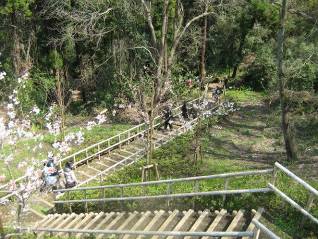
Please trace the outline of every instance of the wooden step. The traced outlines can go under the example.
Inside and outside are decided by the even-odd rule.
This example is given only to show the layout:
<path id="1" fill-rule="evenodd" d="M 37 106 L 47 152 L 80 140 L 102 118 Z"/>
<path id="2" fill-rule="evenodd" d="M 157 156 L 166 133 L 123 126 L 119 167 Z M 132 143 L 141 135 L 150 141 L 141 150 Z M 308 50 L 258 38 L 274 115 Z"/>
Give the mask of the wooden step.
<path id="1" fill-rule="evenodd" d="M 237 231 L 235 230 L 240 231 L 239 229 L 240 225 L 240 221 L 244 219 L 244 210 L 239 210 L 235 216 L 231 223 L 228 227 L 226 231 L 226 232 Z M 222 237 L 222 239 L 231 239 L 231 237 Z"/>
<path id="2" fill-rule="evenodd" d="M 173 231 L 186 231 L 190 228 L 193 223 L 195 219 L 194 218 L 195 212 L 191 209 L 186 212 L 185 212 L 183 217 L 177 224 L 173 229 Z M 176 238 L 178 237 L 168 236 L 167 239 L 171 239 Z"/>
<path id="3" fill-rule="evenodd" d="M 174 210 L 164 222 L 157 231 L 168 231 L 172 230 L 179 220 L 178 221 L 178 217 L 180 213 L 178 210 Z M 152 239 L 158 239 L 161 237 L 157 236 L 153 236 Z"/>
<path id="4" fill-rule="evenodd" d="M 205 231 L 205 230 L 208 225 L 210 221 L 209 217 L 210 215 L 210 211 L 208 210 L 204 210 L 206 211 L 202 212 L 190 229 L 189 232 L 201 231 Z M 194 237 L 188 236 L 183 239 L 199 238 L 198 237 Z"/>
<path id="5" fill-rule="evenodd" d="M 165 221 L 166 217 L 166 212 L 162 210 L 158 211 L 160 212 L 155 212 L 155 215 L 149 223 L 144 229 L 144 231 L 154 231 L 158 229 L 162 224 Z M 139 239 L 145 238 L 141 235 L 136 238 Z"/>
<path id="6" fill-rule="evenodd" d="M 224 218 L 227 213 L 227 211 L 223 209 L 218 213 L 217 214 L 217 215 L 211 224 L 206 231 L 207 232 L 211 232 L 216 231 L 216 229 L 219 225 L 221 222 L 223 218 L 224 221 Z M 202 237 L 202 239 L 209 239 L 209 237 Z"/>
<path id="7" fill-rule="evenodd" d="M 132 228 L 129 229 L 132 231 L 143 230 L 149 221 L 152 217 L 152 213 L 149 211 L 148 211 L 142 215 L 139 220 L 135 222 Z M 122 238 L 125 239 L 129 239 L 136 238 L 136 236 L 130 235 L 126 235 Z"/>

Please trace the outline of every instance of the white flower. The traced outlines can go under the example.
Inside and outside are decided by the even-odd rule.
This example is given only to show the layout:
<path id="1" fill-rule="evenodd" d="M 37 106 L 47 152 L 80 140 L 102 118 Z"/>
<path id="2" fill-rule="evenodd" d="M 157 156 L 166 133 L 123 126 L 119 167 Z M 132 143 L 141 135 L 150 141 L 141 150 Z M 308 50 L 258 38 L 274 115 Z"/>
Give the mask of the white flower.
<path id="1" fill-rule="evenodd" d="M 76 135 L 77 139 L 76 139 L 75 143 L 78 145 L 82 144 L 84 141 L 84 137 L 82 132 L 80 131 L 76 133 Z"/>
<path id="2" fill-rule="evenodd" d="M 55 142 L 52 144 L 53 148 L 58 149 L 60 148 L 61 143 L 59 142 Z"/>
<path id="3" fill-rule="evenodd" d="M 28 177 L 31 177 L 33 175 L 34 171 L 34 167 L 28 167 L 26 171 L 26 174 L 24 174 Z"/>
<path id="4" fill-rule="evenodd" d="M 93 121 L 89 121 L 87 124 L 86 128 L 87 130 L 91 130 L 96 124 L 97 123 Z"/>
<path id="5" fill-rule="evenodd" d="M 3 118 L 0 118 L 0 140 L 1 140 L 5 139 L 8 135 L 9 133 L 6 129 Z"/>
<path id="6" fill-rule="evenodd" d="M 35 113 L 35 115 L 38 115 L 40 113 L 40 109 L 35 105 L 35 107 L 34 105 L 31 112 Z"/>
<path id="7" fill-rule="evenodd" d="M 6 75 L 6 72 L 0 72 L 0 80 L 4 79 Z"/>
<path id="8" fill-rule="evenodd" d="M 115 117 L 116 113 L 117 113 L 115 109 L 112 111 L 112 116 Z"/>
<path id="9" fill-rule="evenodd" d="M 7 104 L 7 109 L 9 110 L 13 110 L 14 109 L 14 105 L 12 103 L 8 103 L 10 104 Z"/>
<path id="10" fill-rule="evenodd" d="M 75 138 L 76 137 L 74 133 L 70 133 L 66 135 L 64 139 L 66 142 L 72 142 Z"/>
<path id="11" fill-rule="evenodd" d="M 9 129 L 11 129 L 15 127 L 15 122 L 13 121 L 9 121 L 8 126 Z"/>
<path id="12" fill-rule="evenodd" d="M 95 118 L 98 120 L 98 124 L 102 124 L 102 123 L 106 122 L 106 116 L 104 114 L 100 114 Z"/>
<path id="13" fill-rule="evenodd" d="M 14 119 L 16 115 L 14 111 L 9 111 L 11 112 L 7 112 L 7 114 L 10 119 Z"/>

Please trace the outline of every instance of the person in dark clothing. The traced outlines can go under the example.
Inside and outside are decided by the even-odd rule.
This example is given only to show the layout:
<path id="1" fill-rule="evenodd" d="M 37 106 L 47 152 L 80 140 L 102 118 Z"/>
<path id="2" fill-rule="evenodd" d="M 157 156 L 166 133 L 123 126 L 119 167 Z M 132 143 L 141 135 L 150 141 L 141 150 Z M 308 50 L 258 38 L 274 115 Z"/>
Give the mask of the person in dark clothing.
<path id="1" fill-rule="evenodd" d="M 169 127 L 170 130 L 172 130 L 172 119 L 173 117 L 172 112 L 170 107 L 168 108 L 167 109 L 164 115 L 164 128 L 165 130 Z"/>
<path id="2" fill-rule="evenodd" d="M 181 108 L 182 116 L 184 119 L 188 119 L 189 118 L 187 106 L 186 102 L 185 100 Z"/>
<path id="3" fill-rule="evenodd" d="M 72 162 L 67 162 L 63 170 L 65 181 L 65 188 L 70 188 L 76 186 L 77 182 L 77 180 L 73 170 L 74 168 L 74 167 Z"/>

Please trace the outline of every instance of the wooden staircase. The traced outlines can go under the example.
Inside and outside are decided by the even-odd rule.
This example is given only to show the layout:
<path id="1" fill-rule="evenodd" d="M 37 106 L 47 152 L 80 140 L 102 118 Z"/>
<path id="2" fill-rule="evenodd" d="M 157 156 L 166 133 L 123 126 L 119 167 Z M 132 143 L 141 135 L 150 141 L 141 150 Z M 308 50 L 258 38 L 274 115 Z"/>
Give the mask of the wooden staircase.
<path id="1" fill-rule="evenodd" d="M 191 209 L 183 212 L 178 210 L 170 211 L 165 211 L 127 212 L 107 212 L 80 214 L 52 214 L 47 216 L 36 224 L 31 230 L 35 232 L 39 230 L 37 235 L 42 238 L 45 234 L 49 234 L 63 237 L 72 236 L 78 238 L 82 238 L 89 235 L 84 230 L 96 231 L 98 230 L 131 231 L 142 231 L 173 232 L 217 232 L 252 231 L 255 229 L 251 221 L 253 217 L 258 219 L 264 210 L 260 208 L 258 211 L 252 210 L 252 217 L 250 213 L 247 213 L 243 210 L 228 212 L 224 209 L 217 211 L 206 210 L 197 212 Z M 144 237 L 143 235 L 130 235 L 122 233 L 119 238 L 126 239 L 136 238 L 140 239 Z M 99 233 L 89 233 L 95 234 L 96 238 L 104 238 L 108 235 Z M 185 239 L 198 238 L 193 236 L 186 236 Z M 157 239 L 161 236 L 155 235 L 150 238 Z M 167 239 L 178 238 L 173 236 L 166 236 Z M 76 232 L 71 233 L 66 230 L 79 230 Z M 51 228 L 56 232 L 50 232 Z M 206 239 L 209 237 L 201 237 Z M 229 237 L 221 237 L 228 239 Z M 64 230 L 59 232 L 60 229 Z M 47 231 L 42 231 L 44 229 Z"/>

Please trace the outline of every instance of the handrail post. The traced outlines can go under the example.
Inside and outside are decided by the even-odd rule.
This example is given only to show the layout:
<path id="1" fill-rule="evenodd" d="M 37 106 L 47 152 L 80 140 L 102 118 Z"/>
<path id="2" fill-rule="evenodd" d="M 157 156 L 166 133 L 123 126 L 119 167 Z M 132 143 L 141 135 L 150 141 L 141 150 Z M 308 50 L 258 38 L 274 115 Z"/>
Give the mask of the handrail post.
<path id="1" fill-rule="evenodd" d="M 121 187 L 121 198 L 123 198 L 124 192 L 124 187 Z M 121 204 L 121 208 L 123 211 L 123 202 L 121 199 L 120 204 Z"/>
<path id="2" fill-rule="evenodd" d="M 195 180 L 194 187 L 194 192 L 199 192 L 199 180 Z M 197 208 L 194 206 L 196 206 L 195 202 L 198 197 L 193 197 L 193 209 Z"/>
<path id="3" fill-rule="evenodd" d="M 258 227 L 256 230 L 256 232 L 254 232 L 254 234 L 253 239 L 259 239 L 259 238 L 261 231 Z"/>
<path id="4" fill-rule="evenodd" d="M 103 198 L 105 198 L 106 197 L 105 192 L 105 188 L 103 188 Z M 103 206 L 102 207 L 103 211 L 105 211 L 105 202 L 103 202 Z"/>
<path id="5" fill-rule="evenodd" d="M 224 190 L 227 190 L 228 188 L 230 179 L 229 178 L 225 178 L 224 186 Z M 226 201 L 226 196 L 224 193 L 223 198 L 223 207 L 225 205 Z"/>
<path id="6" fill-rule="evenodd" d="M 167 195 L 170 195 L 172 192 L 172 186 L 171 188 L 172 184 L 170 181 L 167 185 Z M 167 203 L 167 207 L 169 210 L 170 204 L 170 200 L 168 197 Z"/>
<path id="7" fill-rule="evenodd" d="M 278 173 L 278 169 L 274 164 L 273 172 L 272 181 L 272 185 L 276 186 L 275 185 L 277 179 Z"/>
<path id="8" fill-rule="evenodd" d="M 98 151 L 99 155 L 98 153 L 98 159 L 101 160 L 100 148 L 100 144 L 98 144 Z"/>
<path id="9" fill-rule="evenodd" d="M 70 213 L 72 213 L 72 208 L 71 203 L 68 203 L 68 205 Z M 70 191 L 67 192 L 67 197 L 70 202 Z"/>
<path id="10" fill-rule="evenodd" d="M 307 203 L 305 209 L 307 212 L 310 212 L 311 207 L 313 206 L 314 198 L 315 200 L 315 195 L 312 193 L 311 192 L 307 201 Z M 300 226 L 301 224 L 301 228 L 303 226 L 306 220 L 306 216 L 304 214 L 303 216 Z"/>
<path id="11" fill-rule="evenodd" d="M 87 214 L 88 210 L 88 205 L 87 201 L 85 201 L 85 211 Z M 84 194 L 85 200 L 87 200 L 87 190 L 84 190 Z"/>

